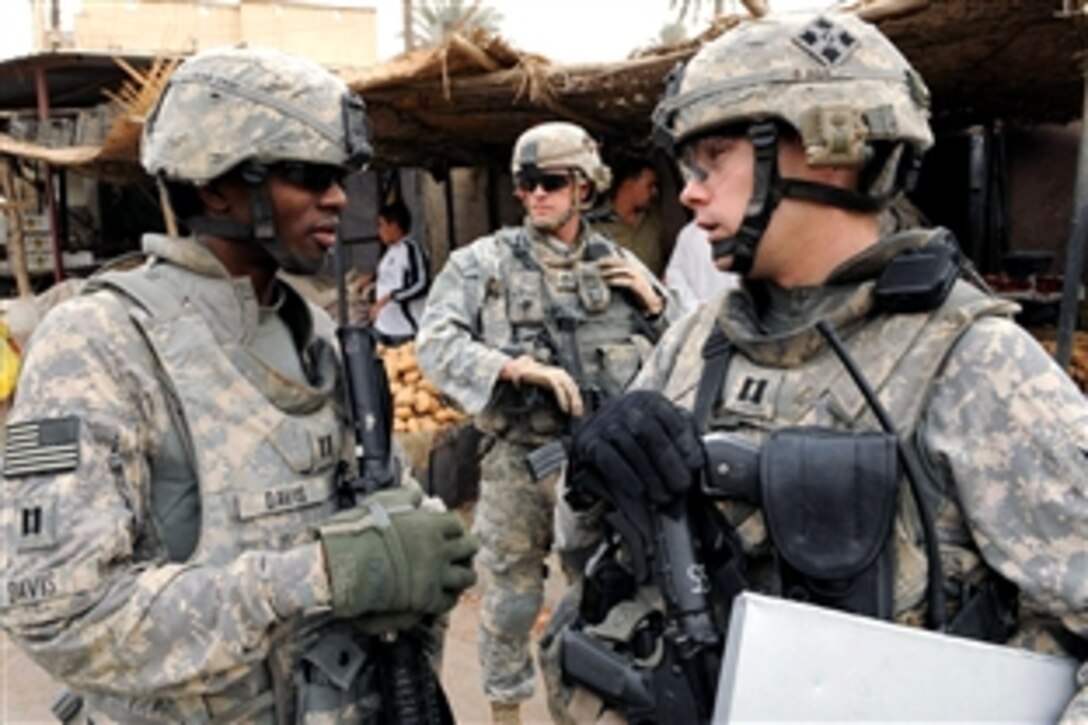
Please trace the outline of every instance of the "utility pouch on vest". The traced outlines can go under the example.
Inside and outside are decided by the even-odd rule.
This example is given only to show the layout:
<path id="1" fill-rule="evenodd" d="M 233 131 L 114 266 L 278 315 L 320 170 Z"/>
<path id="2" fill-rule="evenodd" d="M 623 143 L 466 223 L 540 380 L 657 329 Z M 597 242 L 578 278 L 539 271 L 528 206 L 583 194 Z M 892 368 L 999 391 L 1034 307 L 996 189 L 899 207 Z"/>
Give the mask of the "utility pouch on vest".
<path id="1" fill-rule="evenodd" d="M 782 596 L 859 614 L 889 619 L 894 615 L 892 549 L 890 541 L 900 479 L 895 437 L 882 433 L 847 433 L 815 428 L 789 428 L 773 432 L 763 446 L 760 475 L 763 510 L 772 542 L 778 552 Z"/>
<path id="2" fill-rule="evenodd" d="M 599 313 L 607 309 L 610 301 L 610 289 L 602 277 L 597 262 L 579 262 L 576 266 L 577 287 L 579 299 L 586 310 L 592 313 Z"/>
<path id="3" fill-rule="evenodd" d="M 633 343 L 622 343 L 618 344 L 600 344 L 597 349 L 600 383 L 609 396 L 621 394 L 640 369 L 643 361 L 638 349 Z"/>
<path id="4" fill-rule="evenodd" d="M 509 284 L 507 301 L 508 305 L 507 314 L 510 324 L 541 323 L 545 318 L 545 307 L 542 287 L 543 283 L 543 277 L 539 272 L 512 272 Z"/>
<path id="5" fill-rule="evenodd" d="M 345 624 L 328 629 L 301 655 L 295 674 L 297 693 L 297 721 L 301 723 L 317 722 L 326 723 L 361 723 L 378 722 L 380 698 L 373 662 L 369 662 L 363 642 L 363 636 Z"/>

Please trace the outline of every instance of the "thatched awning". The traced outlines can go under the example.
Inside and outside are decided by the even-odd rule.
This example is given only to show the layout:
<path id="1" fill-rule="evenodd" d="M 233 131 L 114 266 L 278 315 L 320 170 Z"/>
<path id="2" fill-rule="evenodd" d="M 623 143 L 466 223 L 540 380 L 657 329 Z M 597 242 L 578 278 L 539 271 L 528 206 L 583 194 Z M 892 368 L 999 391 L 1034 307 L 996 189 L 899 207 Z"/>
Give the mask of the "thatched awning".
<path id="1" fill-rule="evenodd" d="M 114 123 L 109 133 L 101 145 L 88 145 L 57 147 L 46 146 L 16 139 L 0 133 L 0 153 L 24 159 L 45 162 L 53 166 L 69 168 L 107 180 L 118 181 L 127 181 L 140 176 L 142 172 L 138 165 L 140 132 L 142 127 L 139 121 L 130 117 L 120 117 Z"/>
<path id="2" fill-rule="evenodd" d="M 911 0 L 905 3 L 921 6 L 919 10 L 879 21 L 880 27 L 915 65 L 932 89 L 938 118 L 962 120 L 1001 118 L 1026 122 L 1065 122 L 1081 117 L 1082 107 L 1084 53 L 1088 46 L 1088 19 L 1085 0 Z"/>
<path id="3" fill-rule="evenodd" d="M 559 117 L 579 122 L 602 136 L 641 140 L 649 134 L 649 116 L 662 91 L 664 75 L 679 61 L 687 60 L 701 44 L 737 25 L 739 18 L 723 18 L 702 37 L 683 46 L 653 50 L 640 57 L 608 64 L 559 66 L 536 56 L 520 55 L 499 40 L 456 38 L 441 48 L 400 57 L 348 82 L 367 99 L 374 122 L 378 156 L 387 163 L 438 166 L 445 164 L 503 163 L 516 136 L 534 122 Z M 1084 6 L 1084 0 L 865 0 L 853 10 L 879 24 L 921 72 L 933 90 L 937 124 L 953 125 L 1002 118 L 1028 123 L 1071 120 L 1080 117 L 1082 88 L 1081 57 L 1087 45 L 1088 18 L 1082 12 L 1060 14 L 1064 6 Z"/>
<path id="4" fill-rule="evenodd" d="M 638 141 L 648 138 L 650 113 L 662 93 L 664 76 L 678 62 L 686 60 L 705 42 L 743 21 L 737 17 L 724 17 L 699 38 L 681 46 L 651 50 L 640 56 L 607 64 L 557 65 L 540 56 L 518 52 L 499 38 L 454 36 L 440 47 L 413 51 L 347 78 L 349 84 L 366 98 L 374 128 L 377 163 L 386 166 L 410 165 L 436 169 L 459 165 L 504 164 L 516 136 L 535 122 L 562 117 L 576 122 L 608 140 Z M 933 92 L 937 125 L 955 125 L 998 118 L 1029 123 L 1072 120 L 1081 116 L 1082 79 L 1080 63 L 1088 42 L 1088 17 L 1083 9 L 1088 0 L 859 0 L 857 13 L 878 23 L 926 78 Z M 136 161 L 140 117 L 124 115 L 113 139 L 89 158 L 84 150 L 28 149 L 0 139 L 0 151 L 80 167 L 94 173 Z M 139 106 L 148 108 L 156 92 L 141 96 Z M 1077 12 L 1059 13 L 1065 6 Z"/>

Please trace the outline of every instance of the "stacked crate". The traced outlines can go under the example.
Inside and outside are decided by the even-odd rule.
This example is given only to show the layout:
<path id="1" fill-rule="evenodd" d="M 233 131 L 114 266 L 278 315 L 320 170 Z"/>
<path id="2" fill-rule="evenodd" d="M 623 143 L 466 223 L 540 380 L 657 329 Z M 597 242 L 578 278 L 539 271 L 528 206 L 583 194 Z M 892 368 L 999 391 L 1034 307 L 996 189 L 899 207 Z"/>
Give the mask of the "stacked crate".
<path id="1" fill-rule="evenodd" d="M 26 258 L 27 271 L 32 274 L 51 272 L 55 266 L 55 260 L 50 219 L 48 213 L 24 213 L 22 217 L 24 247 Z"/>

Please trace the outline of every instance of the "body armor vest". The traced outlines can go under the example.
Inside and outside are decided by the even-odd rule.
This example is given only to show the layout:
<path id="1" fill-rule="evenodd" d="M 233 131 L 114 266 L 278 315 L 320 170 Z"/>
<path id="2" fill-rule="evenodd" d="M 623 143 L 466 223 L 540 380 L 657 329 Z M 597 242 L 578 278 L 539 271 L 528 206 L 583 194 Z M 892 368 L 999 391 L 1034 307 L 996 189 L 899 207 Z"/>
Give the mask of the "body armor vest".
<path id="1" fill-rule="evenodd" d="M 488 344 L 514 357 L 526 354 L 541 362 L 564 368 L 575 379 L 590 410 L 596 400 L 620 393 L 638 371 L 653 345 L 640 321 L 641 313 L 623 294 L 610 288 L 601 276 L 597 262 L 584 252 L 591 248 L 619 255 L 616 245 L 600 235 L 590 234 L 582 244 L 582 252 L 563 257 L 532 241 L 523 229 L 499 231 L 496 241 L 506 249 L 498 273 L 501 284 L 488 287 L 479 318 L 479 333 Z M 519 389 L 503 385 L 498 398 L 479 418 L 480 429 L 527 442 L 541 442 L 564 431 L 568 420 L 549 396 L 542 395 L 531 386 Z"/>
<path id="2" fill-rule="evenodd" d="M 172 411 L 174 425 L 191 457 L 200 499 L 199 535 L 187 564 L 224 565 L 249 550 L 282 551 L 314 540 L 314 527 L 336 510 L 334 477 L 342 446 L 343 428 L 333 404 L 338 365 L 331 343 L 318 337 L 303 356 L 312 386 L 284 377 L 245 348 L 245 324 L 232 328 L 230 321 L 240 305 L 230 280 L 189 273 L 167 265 L 157 265 L 129 272 L 110 273 L 95 279 L 87 290 L 109 288 L 131 300 L 130 315 L 152 350 Z M 312 657 L 329 628 L 327 618 L 299 619 L 283 624 L 275 639 L 281 643 L 246 675 L 216 695 L 169 700 L 165 702 L 85 696 L 90 709 L 124 721 L 140 721 L 153 712 L 158 720 L 280 722 L 293 720 L 295 707 L 306 707 L 295 690 L 300 652 Z M 189 304 L 190 298 L 206 301 L 209 309 L 230 311 L 212 325 Z M 190 525 L 160 512 L 160 537 L 169 539 L 172 524 L 191 531 Z M 353 660 L 365 657 L 348 645 L 336 651 L 354 650 Z M 362 667 L 354 660 L 349 667 L 358 674 Z M 153 467 L 151 487 L 160 486 Z"/>
<path id="3" fill-rule="evenodd" d="M 766 550 L 768 541 L 775 556 L 753 558 L 748 564 L 758 587 L 855 611 L 858 600 L 866 614 L 878 609 L 901 620 L 916 622 L 926 589 L 927 563 L 917 507 L 903 482 L 889 490 L 895 515 L 885 540 L 867 542 L 870 547 L 885 548 L 888 556 L 876 556 L 864 566 L 844 566 L 842 551 L 814 551 L 812 541 L 799 546 L 789 526 L 807 525 L 797 519 L 803 491 L 785 489 L 805 483 L 794 475 L 764 488 L 758 512 L 748 503 L 724 502 L 727 517 L 734 523 L 747 519 L 739 529 L 748 550 Z M 773 437 L 770 432 L 788 428 L 870 434 L 881 429 L 842 361 L 807 329 L 778 340 L 745 340 L 745 333 L 730 329 L 732 297 L 718 319 L 702 322 L 679 357 L 695 356 L 716 322 L 739 350 L 730 360 L 725 381 L 710 417 L 709 430 L 725 431 L 763 445 Z M 871 316 L 872 282 L 861 285 L 844 307 L 850 316 L 836 322 L 847 348 L 895 424 L 902 440 L 915 448 L 918 425 L 932 383 L 956 341 L 977 317 L 1010 312 L 1008 303 L 989 297 L 960 281 L 942 305 L 931 312 Z M 949 505 L 949 494 L 927 479 L 922 488 L 931 510 L 939 513 L 937 524 L 943 559 L 979 564 L 976 554 L 963 543 L 971 541 L 955 505 Z M 706 366 L 694 367 L 671 379 L 664 394 L 682 405 L 694 403 L 694 391 Z M 837 571 L 850 571 L 849 579 L 868 578 L 873 589 L 866 593 L 850 592 L 851 582 L 829 570 L 820 575 L 819 566 L 833 560 Z M 839 500 L 844 506 L 857 497 L 844 490 Z M 962 563 L 943 568 L 966 577 Z M 874 501 L 874 508 L 887 510 L 887 505 Z M 845 593 L 836 605 L 834 592 Z M 840 513 L 847 521 L 853 512 Z"/>

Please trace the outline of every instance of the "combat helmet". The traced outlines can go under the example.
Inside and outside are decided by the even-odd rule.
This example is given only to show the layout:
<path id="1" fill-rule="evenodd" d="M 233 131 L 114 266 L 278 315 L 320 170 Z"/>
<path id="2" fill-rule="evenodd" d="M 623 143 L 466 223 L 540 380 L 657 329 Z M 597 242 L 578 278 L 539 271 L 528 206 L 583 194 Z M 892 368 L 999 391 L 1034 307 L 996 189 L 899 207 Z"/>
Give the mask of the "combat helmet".
<path id="1" fill-rule="evenodd" d="M 572 123 L 558 121 L 542 123 L 527 130 L 516 141 L 511 161 L 511 171 L 514 176 L 529 171 L 553 167 L 575 168 L 584 179 L 591 184 L 595 193 L 603 193 L 611 183 L 611 171 L 601 160 L 596 141 L 581 127 Z"/>
<path id="2" fill-rule="evenodd" d="M 252 225 L 208 218 L 196 213 L 180 215 L 191 230 L 233 239 L 256 240 L 288 271 L 309 272 L 276 238 L 271 203 L 265 181 L 275 164 L 295 162 L 340 168 L 344 173 L 364 167 L 372 155 L 364 102 L 330 71 L 311 61 L 266 48 L 227 48 L 202 51 L 183 62 L 170 78 L 144 124 L 141 148 L 141 165 L 169 192 L 185 186 L 202 187 L 233 171 L 251 188 Z"/>
<path id="3" fill-rule="evenodd" d="M 186 60 L 172 75 L 144 125 L 141 152 L 141 164 L 152 176 L 203 185 L 249 160 L 264 165 L 290 160 L 358 168 L 372 155 L 363 103 L 340 79 L 316 63 L 271 49 L 252 48 L 207 50 Z"/>
<path id="4" fill-rule="evenodd" d="M 691 141 L 725 128 L 748 135 L 757 151 L 756 187 L 745 224 L 747 239 L 738 239 L 742 246 L 722 253 L 751 253 L 780 198 L 788 196 L 863 211 L 878 210 L 914 181 L 923 153 L 934 143 L 929 123 L 929 93 L 920 75 L 877 28 L 849 14 L 769 16 L 744 23 L 703 47 L 686 65 L 670 74 L 665 95 L 653 114 L 656 140 L 675 154 Z M 861 172 L 857 191 L 777 177 L 777 139 L 783 123 L 799 136 L 810 166 L 849 166 Z"/>

